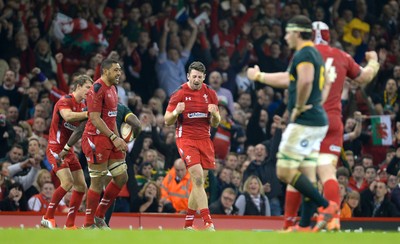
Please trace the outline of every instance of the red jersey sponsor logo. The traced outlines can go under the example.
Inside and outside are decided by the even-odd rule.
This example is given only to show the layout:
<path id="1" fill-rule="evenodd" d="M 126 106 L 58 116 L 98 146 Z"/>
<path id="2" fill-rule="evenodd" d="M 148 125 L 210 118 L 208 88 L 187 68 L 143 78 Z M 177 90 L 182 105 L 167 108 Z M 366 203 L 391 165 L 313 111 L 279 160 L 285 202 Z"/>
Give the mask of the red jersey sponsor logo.
<path id="1" fill-rule="evenodd" d="M 193 113 L 188 113 L 188 118 L 207 118 L 208 116 L 208 114 L 207 113 L 195 112 Z"/>

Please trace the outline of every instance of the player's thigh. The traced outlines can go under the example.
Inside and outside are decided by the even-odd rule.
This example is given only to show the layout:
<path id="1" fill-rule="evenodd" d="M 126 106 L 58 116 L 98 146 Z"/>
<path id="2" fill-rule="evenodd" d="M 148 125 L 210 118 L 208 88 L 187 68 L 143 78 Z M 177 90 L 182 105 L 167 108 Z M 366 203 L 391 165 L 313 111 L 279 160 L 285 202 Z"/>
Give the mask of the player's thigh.
<path id="1" fill-rule="evenodd" d="M 81 165 L 75 153 L 74 153 L 71 149 L 65 157 L 63 162 L 65 163 L 63 164 L 67 164 L 71 172 L 77 171 L 82 169 Z"/>
<path id="2" fill-rule="evenodd" d="M 126 154 L 126 153 L 114 147 L 110 152 L 108 163 L 109 166 L 115 163 L 120 162 L 125 162 Z"/>
<path id="3" fill-rule="evenodd" d="M 330 154 L 335 155 L 338 157 L 340 156 L 342 145 L 343 147 L 343 125 L 339 125 L 335 124 L 330 124 L 329 127 L 328 131 L 324 139 L 322 140 L 320 148 L 320 153 Z M 325 162 L 320 162 L 323 163 Z"/>
<path id="4" fill-rule="evenodd" d="M 88 164 L 90 179 L 91 177 L 90 188 L 90 189 L 98 193 L 101 193 L 103 189 L 105 182 L 105 176 L 107 175 L 108 171 L 107 167 L 107 163 L 102 163 L 100 164 Z"/>
<path id="5" fill-rule="evenodd" d="M 313 154 L 313 152 L 318 152 L 320 148 L 320 144 L 325 135 L 327 130 L 327 126 L 323 126 L 319 127 L 315 126 L 307 126 L 291 123 L 293 124 L 289 124 L 282 136 L 282 139 L 279 147 L 279 151 L 277 155 L 278 160 L 277 163 L 277 172 L 280 177 L 285 176 L 289 178 L 288 176 L 292 175 L 294 169 L 297 169 L 301 166 L 307 167 L 311 166 L 316 167 L 317 161 L 316 155 Z"/>
<path id="6" fill-rule="evenodd" d="M 122 187 L 127 181 L 128 180 L 127 167 L 125 160 L 125 155 L 126 154 L 121 151 L 116 150 L 112 150 L 111 154 L 114 158 L 109 160 L 108 165 L 108 170 L 111 175 L 113 178 L 116 184 Z"/>
<path id="7" fill-rule="evenodd" d="M 286 152 L 290 152 L 292 153 L 306 156 L 311 154 L 312 151 L 320 151 L 320 144 L 322 140 L 325 136 L 328 128 L 328 126 L 308 126 L 292 123 L 288 125 L 288 126 L 282 136 L 281 142 L 279 146 L 279 151 Z"/>
<path id="8" fill-rule="evenodd" d="M 318 157 L 319 154 L 318 151 L 312 151 L 310 155 L 306 156 L 303 161 L 300 165 L 299 170 L 313 182 L 316 182 L 316 169 Z"/>
<path id="9" fill-rule="evenodd" d="M 61 161 L 59 161 L 58 156 L 58 155 L 61 151 L 61 149 L 54 147 L 49 146 L 46 150 L 46 156 L 48 160 L 51 165 L 53 171 L 56 173 L 61 169 L 63 169 L 68 168 L 68 164 L 61 164 Z M 60 164 L 59 166 L 57 165 Z"/>
<path id="10" fill-rule="evenodd" d="M 56 173 L 56 174 L 59 179 L 61 183 L 62 184 L 66 184 L 70 183 L 71 185 L 73 182 L 73 178 L 70 170 L 67 166 L 67 168 L 59 168 Z"/>
<path id="11" fill-rule="evenodd" d="M 213 144 L 210 138 L 203 140 L 198 140 L 198 144 L 197 147 L 199 148 L 200 152 L 201 160 L 201 164 L 204 170 L 205 169 L 215 169 L 216 165 L 215 160 L 215 153 Z"/>
<path id="12" fill-rule="evenodd" d="M 114 147 L 110 140 L 107 137 L 98 135 L 94 136 L 90 135 L 87 135 L 82 138 L 82 150 L 85 155 L 86 158 L 89 165 L 94 164 L 106 164 L 106 167 L 110 156 L 111 151 Z"/>
<path id="13" fill-rule="evenodd" d="M 86 184 L 84 174 L 82 169 L 79 170 L 71 171 L 72 177 L 74 181 L 74 186 L 82 187 L 86 188 Z"/>
<path id="14" fill-rule="evenodd" d="M 188 168 L 192 167 L 193 165 L 200 164 L 201 162 L 201 156 L 199 148 L 198 149 L 196 140 L 192 140 L 188 139 L 178 138 L 176 143 L 178 148 L 178 151 L 182 159 L 185 163 Z"/>

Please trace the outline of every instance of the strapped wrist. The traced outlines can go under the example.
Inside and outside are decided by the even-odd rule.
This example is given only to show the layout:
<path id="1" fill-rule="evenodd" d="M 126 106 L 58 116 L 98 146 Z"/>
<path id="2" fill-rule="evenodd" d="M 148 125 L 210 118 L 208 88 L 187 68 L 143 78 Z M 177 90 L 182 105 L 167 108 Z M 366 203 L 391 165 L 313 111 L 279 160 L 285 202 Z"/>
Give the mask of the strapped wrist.
<path id="1" fill-rule="evenodd" d="M 113 141 L 117 138 L 117 134 L 116 136 L 113 132 L 109 137 L 110 140 Z"/>
<path id="2" fill-rule="evenodd" d="M 297 105 L 296 103 L 295 108 L 300 111 L 304 108 L 304 105 Z"/>
<path id="3" fill-rule="evenodd" d="M 63 150 L 65 151 L 69 151 L 71 148 L 71 147 L 68 143 L 64 146 Z"/>
<path id="4" fill-rule="evenodd" d="M 370 67 L 373 71 L 374 73 L 374 77 L 377 74 L 380 68 L 380 64 L 375 60 L 369 60 L 366 67 Z"/>
<path id="5" fill-rule="evenodd" d="M 172 113 L 175 118 L 178 114 L 176 110 L 175 109 Z"/>
<path id="6" fill-rule="evenodd" d="M 255 80 L 260 82 L 264 82 L 264 73 L 262 72 L 257 72 L 255 76 Z"/>

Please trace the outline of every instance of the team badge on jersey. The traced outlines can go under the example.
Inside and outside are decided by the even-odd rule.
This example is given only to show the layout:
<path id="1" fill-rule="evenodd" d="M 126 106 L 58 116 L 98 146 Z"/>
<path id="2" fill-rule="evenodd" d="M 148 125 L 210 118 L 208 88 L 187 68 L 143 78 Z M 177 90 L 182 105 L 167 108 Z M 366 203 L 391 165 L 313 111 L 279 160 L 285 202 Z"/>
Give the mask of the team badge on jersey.
<path id="1" fill-rule="evenodd" d="M 308 140 L 304 139 L 300 142 L 300 145 L 303 147 L 307 147 L 309 143 Z"/>
<path id="2" fill-rule="evenodd" d="M 205 101 L 205 103 L 208 103 L 208 95 L 206 94 L 204 94 L 203 97 Z"/>

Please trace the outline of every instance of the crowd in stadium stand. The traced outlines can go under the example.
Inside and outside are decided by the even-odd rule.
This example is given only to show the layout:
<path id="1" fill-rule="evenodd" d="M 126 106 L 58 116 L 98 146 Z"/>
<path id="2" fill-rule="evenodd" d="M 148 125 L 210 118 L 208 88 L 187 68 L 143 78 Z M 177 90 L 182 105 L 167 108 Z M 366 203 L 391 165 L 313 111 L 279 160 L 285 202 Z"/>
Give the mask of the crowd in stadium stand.
<path id="1" fill-rule="evenodd" d="M 141 132 L 130 146 L 126 158 L 130 179 L 116 201 L 115 212 L 155 212 L 182 213 L 187 207 L 187 194 L 180 191 L 190 185 L 189 175 L 182 167 L 175 142 L 175 127 L 164 125 L 164 114 L 169 97 L 179 86 L 187 81 L 187 66 L 193 61 L 200 61 L 206 65 L 207 73 L 206 81 L 218 94 L 221 123 L 211 134 L 216 154 L 216 170 L 209 173 L 205 185 L 212 214 L 281 216 L 283 212 L 285 186 L 276 177 L 276 154 L 281 135 L 288 121 L 286 110 L 287 92 L 254 82 L 246 77 L 246 69 L 257 64 L 264 73 L 286 71 L 292 54 L 284 40 L 286 21 L 298 14 L 306 15 L 313 21 L 324 21 L 330 28 L 331 45 L 347 51 L 360 65 L 365 66 L 364 53 L 372 49 L 378 53 L 380 69 L 376 78 L 364 88 L 348 79 L 342 93 L 344 144 L 337 172 L 342 200 L 342 217 L 400 217 L 400 93 L 400 28 L 399 1 L 393 0 L 224 0 L 38 0 L 34 1 L 0 0 L 0 211 L 31 211 L 44 212 L 55 188 L 59 184 L 46 157 L 48 133 L 53 107 L 60 97 L 71 92 L 70 87 L 77 75 L 86 74 L 92 77 L 99 72 L 101 61 L 106 58 L 119 59 L 125 73 L 117 86 L 120 102 L 131 109 L 141 121 Z M 90 180 L 81 146 L 78 142 L 73 148 L 82 165 L 88 185 Z M 66 212 L 71 195 L 67 194 L 56 211 Z M 255 194 L 249 190 L 250 184 L 259 186 Z M 382 120 L 378 125 L 372 122 L 375 117 Z M 84 211 L 84 202 L 79 210 Z"/>

